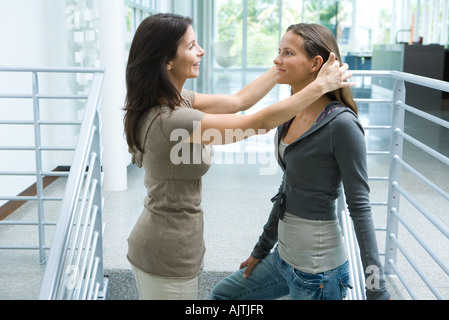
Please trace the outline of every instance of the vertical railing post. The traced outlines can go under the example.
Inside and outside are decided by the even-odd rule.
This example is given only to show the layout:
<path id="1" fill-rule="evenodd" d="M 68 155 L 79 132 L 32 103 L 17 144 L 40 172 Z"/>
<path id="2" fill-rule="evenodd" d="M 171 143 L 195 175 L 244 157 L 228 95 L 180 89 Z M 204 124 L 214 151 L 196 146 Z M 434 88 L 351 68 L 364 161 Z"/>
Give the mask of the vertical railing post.
<path id="1" fill-rule="evenodd" d="M 34 123 L 35 156 L 36 164 L 36 189 L 38 216 L 38 226 L 39 248 L 40 263 L 44 264 L 46 260 L 45 251 L 45 232 L 44 219 L 45 221 L 44 212 L 43 198 L 44 194 L 43 179 L 42 173 L 43 171 L 42 164 L 42 143 L 40 125 L 40 114 L 39 93 L 38 72 L 32 72 L 32 88 Z"/>
<path id="2" fill-rule="evenodd" d="M 397 80 L 393 90 L 392 121 L 391 136 L 389 184 L 387 217 L 386 236 L 385 261 L 385 274 L 393 274 L 394 272 L 390 265 L 390 261 L 396 263 L 397 251 L 397 247 L 390 237 L 390 235 L 394 235 L 398 238 L 398 220 L 394 214 L 390 211 L 394 208 L 399 211 L 400 194 L 393 184 L 400 183 L 402 170 L 400 165 L 396 162 L 395 158 L 398 157 L 402 158 L 403 148 L 403 138 L 399 135 L 395 133 L 397 129 L 404 131 L 404 124 L 405 110 L 397 106 L 398 101 L 405 103 L 406 95 L 405 81 Z"/>

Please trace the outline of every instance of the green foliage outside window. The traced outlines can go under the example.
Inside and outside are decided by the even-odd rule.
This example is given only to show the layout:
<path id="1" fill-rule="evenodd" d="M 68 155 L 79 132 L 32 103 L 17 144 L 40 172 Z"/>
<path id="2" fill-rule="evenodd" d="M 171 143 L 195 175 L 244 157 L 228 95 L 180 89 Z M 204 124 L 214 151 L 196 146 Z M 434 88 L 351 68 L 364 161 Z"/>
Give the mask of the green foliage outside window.
<path id="1" fill-rule="evenodd" d="M 318 5 L 316 1 L 305 1 L 304 6 L 304 12 L 302 12 L 303 4 L 301 0 L 248 0 L 246 19 L 247 27 L 247 34 L 243 34 L 244 30 L 243 26 L 244 12 L 243 0 L 217 0 L 218 36 L 217 41 L 222 41 L 233 40 L 234 44 L 231 50 L 232 54 L 241 56 L 236 66 L 243 66 L 242 55 L 243 39 L 246 38 L 247 42 L 246 67 L 269 67 L 277 53 L 280 39 L 289 25 L 301 22 L 302 17 L 304 17 L 304 22 L 316 22 Z M 330 29 L 335 32 L 337 19 L 339 1 L 331 0 L 321 1 L 320 8 L 320 23 L 326 26 Z M 281 22 L 280 7 L 282 4 L 282 20 Z"/>

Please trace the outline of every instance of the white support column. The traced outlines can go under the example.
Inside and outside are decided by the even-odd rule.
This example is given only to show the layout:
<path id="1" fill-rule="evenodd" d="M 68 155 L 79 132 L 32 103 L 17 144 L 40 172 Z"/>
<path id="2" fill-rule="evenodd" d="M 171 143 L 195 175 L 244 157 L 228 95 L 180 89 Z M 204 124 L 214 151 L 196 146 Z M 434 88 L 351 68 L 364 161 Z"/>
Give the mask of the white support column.
<path id="1" fill-rule="evenodd" d="M 430 25 L 431 27 L 430 10 L 430 5 L 429 0 L 424 0 L 424 4 L 423 13 L 424 17 L 423 24 L 423 44 L 427 45 L 431 43 L 431 34 L 430 29 L 431 31 Z"/>
<path id="2" fill-rule="evenodd" d="M 440 44 L 444 46 L 445 46 L 449 45 L 448 39 L 449 19 L 448 20 L 449 12 L 449 1 L 447 0 L 445 0 L 443 3 L 443 9 L 442 22 L 441 33 Z"/>
<path id="3" fill-rule="evenodd" d="M 103 125 L 102 140 L 104 151 L 103 155 L 104 189 L 110 191 L 119 191 L 127 189 L 127 166 L 129 158 L 123 128 L 123 107 L 126 93 L 125 72 L 125 8 L 124 0 L 98 0 L 99 17 L 99 29 L 101 66 L 105 68 L 105 77 L 103 87 L 102 117 Z"/>
<path id="4" fill-rule="evenodd" d="M 419 40 L 420 35 L 421 19 L 421 0 L 417 0 L 416 7 L 415 16 L 414 27 L 413 25 L 414 31 L 413 42 L 418 42 Z"/>
<path id="5" fill-rule="evenodd" d="M 434 0 L 433 3 L 433 10 L 432 12 L 433 16 L 432 23 L 433 21 L 432 35 L 431 39 L 432 39 L 431 43 L 433 44 L 437 44 L 439 43 L 440 25 L 440 13 L 439 15 L 440 9 L 439 4 L 439 0 Z"/>
<path id="6" fill-rule="evenodd" d="M 356 35 L 357 21 L 357 0 L 352 0 L 353 9 L 352 12 L 352 23 L 350 31 L 349 41 L 350 47 L 350 52 L 356 52 L 358 48 L 357 47 Z"/>

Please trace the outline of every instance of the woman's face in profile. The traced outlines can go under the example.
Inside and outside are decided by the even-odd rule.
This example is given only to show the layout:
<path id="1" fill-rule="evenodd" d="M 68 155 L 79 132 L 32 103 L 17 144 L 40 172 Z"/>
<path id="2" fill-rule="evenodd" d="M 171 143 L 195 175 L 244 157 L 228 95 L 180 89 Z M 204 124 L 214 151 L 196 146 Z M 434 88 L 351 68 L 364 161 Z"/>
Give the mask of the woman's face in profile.
<path id="1" fill-rule="evenodd" d="M 277 68 L 276 77 L 276 82 L 279 84 L 289 84 L 295 92 L 301 90 L 316 78 L 316 70 L 315 66 L 316 62 L 306 54 L 304 47 L 304 42 L 303 38 L 292 31 L 288 31 L 281 40 L 279 51 L 279 55 L 273 61 Z"/>
<path id="2" fill-rule="evenodd" d="M 186 79 L 197 78 L 199 75 L 200 64 L 205 52 L 198 44 L 196 41 L 196 36 L 194 31 L 191 25 L 187 30 L 182 39 L 177 51 L 177 57 L 166 65 L 173 80 L 178 80 L 185 81 Z"/>

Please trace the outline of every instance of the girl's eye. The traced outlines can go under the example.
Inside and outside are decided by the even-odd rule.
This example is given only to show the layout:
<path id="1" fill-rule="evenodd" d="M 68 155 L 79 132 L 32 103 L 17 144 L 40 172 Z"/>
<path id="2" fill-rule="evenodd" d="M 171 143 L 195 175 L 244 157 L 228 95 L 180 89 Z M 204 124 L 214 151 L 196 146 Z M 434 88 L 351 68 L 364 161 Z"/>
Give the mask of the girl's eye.
<path id="1" fill-rule="evenodd" d="M 279 50 L 278 53 L 280 55 L 282 54 L 286 56 L 290 56 L 293 55 L 292 52 L 291 52 L 287 50 L 283 51 L 285 50 Z"/>

